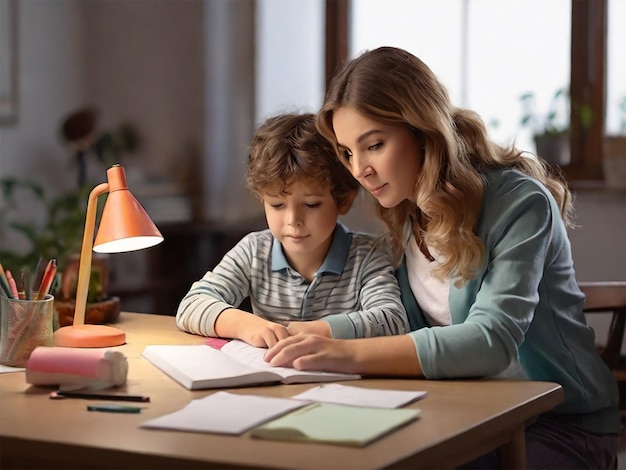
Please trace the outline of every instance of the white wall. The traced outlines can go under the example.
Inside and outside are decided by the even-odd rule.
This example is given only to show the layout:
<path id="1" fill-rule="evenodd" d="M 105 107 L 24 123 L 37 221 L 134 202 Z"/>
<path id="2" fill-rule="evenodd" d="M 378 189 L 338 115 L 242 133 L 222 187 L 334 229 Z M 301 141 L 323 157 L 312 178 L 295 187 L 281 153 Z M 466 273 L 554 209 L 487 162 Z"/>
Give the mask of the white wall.
<path id="1" fill-rule="evenodd" d="M 75 182 L 70 151 L 63 146 L 58 134 L 61 119 L 64 115 L 84 102 L 86 91 L 86 78 L 82 63 L 84 52 L 84 11 L 76 2 L 61 2 L 30 1 L 18 3 L 16 48 L 18 68 L 17 74 L 18 104 L 17 123 L 0 126 L 0 177 L 18 176 L 31 178 L 41 185 L 48 194 L 57 195 Z M 27 203 L 18 208 L 29 217 L 41 218 L 43 214 L 42 207 Z M 1 241 L 16 250 L 23 250 L 27 244 L 24 239 L 14 235 Z"/>
<path id="2" fill-rule="evenodd" d="M 85 11 L 87 30 L 83 39 L 86 51 L 84 60 L 87 77 L 87 102 L 96 104 L 101 110 L 102 128 L 111 128 L 125 121 L 137 124 L 140 135 L 144 137 L 142 146 L 137 155 L 129 156 L 126 163 L 130 165 L 139 165 L 148 176 L 176 175 L 190 157 L 187 148 L 201 146 L 204 123 L 204 81 L 203 6 L 201 2 L 193 1 L 159 0 L 155 2 L 141 1 L 91 1 L 80 2 Z"/>
<path id="3" fill-rule="evenodd" d="M 66 173 L 71 160 L 69 151 L 63 147 L 58 135 L 61 117 L 84 102 L 86 91 L 86 78 L 83 66 L 84 46 L 84 11 L 77 2 L 59 2 L 29 1 L 18 3 L 18 37 L 16 46 L 18 57 L 18 110 L 17 123 L 0 126 L 0 173 L 3 177 L 11 175 L 31 176 L 53 193 L 72 183 L 76 178 Z"/>
<path id="4" fill-rule="evenodd" d="M 577 228 L 569 231 L 577 277 L 581 281 L 603 281 L 626 280 L 626 193 L 624 189 L 604 190 L 578 189 L 575 193 L 576 222 Z"/>

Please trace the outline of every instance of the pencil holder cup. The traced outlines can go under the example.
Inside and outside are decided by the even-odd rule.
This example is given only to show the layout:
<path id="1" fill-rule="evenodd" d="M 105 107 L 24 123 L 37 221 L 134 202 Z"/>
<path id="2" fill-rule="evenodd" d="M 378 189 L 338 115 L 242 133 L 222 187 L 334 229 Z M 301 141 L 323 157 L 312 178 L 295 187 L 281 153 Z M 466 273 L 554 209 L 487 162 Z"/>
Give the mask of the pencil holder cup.
<path id="1" fill-rule="evenodd" d="M 53 330 L 54 297 L 48 293 L 43 300 L 22 300 L 10 299 L 4 296 L 0 296 L 0 364 L 16 367 L 25 367 L 32 351 L 38 346 L 52 346 Z"/>

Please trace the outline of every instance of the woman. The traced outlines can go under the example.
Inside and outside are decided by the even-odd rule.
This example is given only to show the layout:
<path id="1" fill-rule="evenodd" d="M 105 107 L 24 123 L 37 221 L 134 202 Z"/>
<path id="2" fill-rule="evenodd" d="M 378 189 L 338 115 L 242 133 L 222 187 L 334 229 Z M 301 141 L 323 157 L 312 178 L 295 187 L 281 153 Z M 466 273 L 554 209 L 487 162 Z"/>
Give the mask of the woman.
<path id="1" fill-rule="evenodd" d="M 399 265 L 397 273 L 413 332 L 405 335 L 343 341 L 312 335 L 293 335 L 270 348 L 265 358 L 273 365 L 291 365 L 299 369 L 317 369 L 366 374 L 424 377 L 430 379 L 495 376 L 500 375 L 561 383 L 565 393 L 565 402 L 527 428 L 527 459 L 529 468 L 610 468 L 616 465 L 617 434 L 620 426 L 615 380 L 595 349 L 593 332 L 587 325 L 582 311 L 584 296 L 577 287 L 566 226 L 571 223 L 572 207 L 568 188 L 541 160 L 489 141 L 483 121 L 473 112 L 452 106 L 444 87 L 425 64 L 405 50 L 384 47 L 366 53 L 348 63 L 334 79 L 318 117 L 319 130 L 336 146 L 339 157 L 362 186 L 377 199 L 377 213 L 388 229 L 388 237 Z M 491 466 L 490 455 L 479 466 Z"/>

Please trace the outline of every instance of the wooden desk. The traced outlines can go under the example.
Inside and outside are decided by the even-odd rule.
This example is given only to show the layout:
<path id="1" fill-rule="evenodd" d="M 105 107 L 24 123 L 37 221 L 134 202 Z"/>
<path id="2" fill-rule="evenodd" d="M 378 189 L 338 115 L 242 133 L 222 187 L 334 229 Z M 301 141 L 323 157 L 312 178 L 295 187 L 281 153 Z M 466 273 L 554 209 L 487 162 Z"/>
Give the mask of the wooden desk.
<path id="1" fill-rule="evenodd" d="M 133 394 L 150 395 L 151 401 L 140 414 L 97 413 L 86 411 L 86 399 L 49 400 L 50 389 L 26 385 L 23 372 L 0 374 L 0 467 L 4 469 L 23 468 L 103 469 L 108 468 L 185 469 L 200 468 L 304 468 L 370 469 L 387 467 L 398 468 L 453 468 L 494 449 L 501 448 L 508 468 L 524 466 L 525 453 L 524 422 L 562 403 L 563 393 L 560 385 L 543 382 L 518 382 L 501 380 L 449 381 L 366 379 L 350 382 L 350 385 L 405 390 L 428 390 L 429 396 L 408 406 L 422 409 L 421 419 L 361 449 L 330 445 L 257 440 L 246 434 L 236 436 L 140 429 L 141 422 L 182 408 L 191 400 L 215 392 L 186 390 L 139 356 L 147 344 L 197 344 L 202 338 L 177 331 L 173 317 L 123 313 L 117 325 L 127 333 L 127 344 L 116 348 L 124 352 L 129 359 L 129 374 L 125 391 Z M 232 390 L 237 393 L 289 397 L 315 385 L 304 384 L 245 388 Z"/>

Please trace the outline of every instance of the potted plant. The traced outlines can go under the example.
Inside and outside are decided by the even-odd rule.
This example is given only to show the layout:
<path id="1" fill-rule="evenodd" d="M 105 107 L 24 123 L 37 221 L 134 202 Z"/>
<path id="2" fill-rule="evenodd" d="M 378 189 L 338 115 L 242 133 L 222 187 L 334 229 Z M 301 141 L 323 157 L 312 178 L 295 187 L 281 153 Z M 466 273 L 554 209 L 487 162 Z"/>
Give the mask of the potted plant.
<path id="1" fill-rule="evenodd" d="M 542 116 L 536 112 L 535 94 L 531 92 L 524 93 L 520 98 L 522 105 L 522 115 L 519 126 L 530 128 L 535 142 L 537 155 L 551 164 L 567 165 L 570 160 L 569 136 L 570 118 L 569 96 L 565 87 L 557 90 L 553 96 L 546 114 Z"/>
<path id="2" fill-rule="evenodd" d="M 92 259 L 86 310 L 85 315 L 85 323 L 97 324 L 113 323 L 118 320 L 121 309 L 120 299 L 116 296 L 109 296 L 107 291 L 110 274 L 110 266 L 109 255 L 94 253 Z M 75 307 L 79 265 L 79 254 L 73 254 L 69 259 L 62 272 L 60 286 L 55 295 L 55 308 L 60 327 L 73 324 Z"/>

